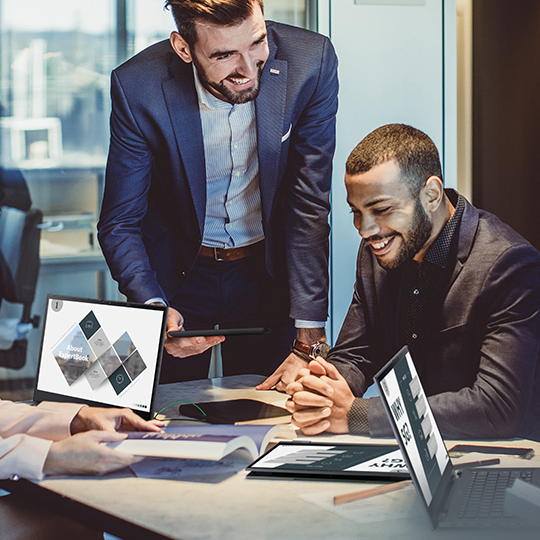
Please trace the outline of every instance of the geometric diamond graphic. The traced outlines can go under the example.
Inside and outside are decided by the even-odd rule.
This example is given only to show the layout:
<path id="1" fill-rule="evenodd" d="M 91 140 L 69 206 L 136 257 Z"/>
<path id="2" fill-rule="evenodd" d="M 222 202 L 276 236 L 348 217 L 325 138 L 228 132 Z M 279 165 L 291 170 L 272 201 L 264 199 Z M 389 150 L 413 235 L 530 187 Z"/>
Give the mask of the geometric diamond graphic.
<path id="1" fill-rule="evenodd" d="M 107 380 L 107 377 L 104 371 L 99 362 L 95 361 L 85 372 L 84 375 L 93 390 L 94 390 L 103 383 L 103 381 Z"/>
<path id="2" fill-rule="evenodd" d="M 131 381 L 126 371 L 121 364 L 120 367 L 108 378 L 115 391 L 118 396 L 125 388 L 131 384 Z"/>
<path id="3" fill-rule="evenodd" d="M 135 380 L 147 367 L 139 353 L 136 351 L 124 362 L 123 366 L 129 374 L 132 380 Z"/>
<path id="4" fill-rule="evenodd" d="M 99 330 L 100 325 L 93 311 L 90 311 L 87 315 L 79 324 L 86 337 L 90 339 L 93 334 Z"/>
<path id="5" fill-rule="evenodd" d="M 121 366 L 121 363 L 113 347 L 111 347 L 97 359 L 99 363 L 103 369 L 108 378 L 117 368 Z"/>
<path id="6" fill-rule="evenodd" d="M 82 375 L 95 360 L 95 356 L 79 327 L 75 327 L 53 350 L 53 354 L 67 382 L 70 386 Z"/>
<path id="7" fill-rule="evenodd" d="M 91 338 L 89 338 L 89 342 L 92 348 L 95 353 L 96 357 L 98 357 L 109 348 L 111 344 L 105 334 L 104 330 L 101 327 L 98 331 L 93 334 Z"/>
<path id="8" fill-rule="evenodd" d="M 113 345 L 121 361 L 123 362 L 134 352 L 136 348 L 129 335 L 126 331 Z"/>

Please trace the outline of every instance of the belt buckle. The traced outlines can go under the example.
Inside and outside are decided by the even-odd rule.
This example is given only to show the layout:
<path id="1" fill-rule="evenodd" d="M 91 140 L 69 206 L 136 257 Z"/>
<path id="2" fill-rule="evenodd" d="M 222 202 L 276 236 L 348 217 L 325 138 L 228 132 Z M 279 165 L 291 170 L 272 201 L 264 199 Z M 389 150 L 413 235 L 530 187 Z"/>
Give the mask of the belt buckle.
<path id="1" fill-rule="evenodd" d="M 214 257 L 216 261 L 226 261 L 226 259 L 220 258 L 218 254 L 218 249 L 220 249 L 215 247 L 213 248 L 214 252 Z"/>

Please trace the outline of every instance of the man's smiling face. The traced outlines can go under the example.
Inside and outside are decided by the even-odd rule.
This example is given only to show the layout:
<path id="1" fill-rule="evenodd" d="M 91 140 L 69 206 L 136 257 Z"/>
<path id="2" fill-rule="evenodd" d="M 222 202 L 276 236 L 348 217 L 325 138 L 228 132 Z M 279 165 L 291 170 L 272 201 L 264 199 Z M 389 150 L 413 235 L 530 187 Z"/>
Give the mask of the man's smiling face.
<path id="1" fill-rule="evenodd" d="M 217 98 L 233 104 L 248 102 L 256 98 L 260 87 L 260 80 L 264 66 L 269 54 L 265 21 L 260 5 L 255 1 L 252 14 L 238 25 L 227 26 L 205 23 L 196 23 L 197 40 L 191 49 L 177 32 L 172 34 L 171 41 L 177 53 L 186 62 L 192 61 L 197 69 L 198 76 L 202 85 Z"/>
<path id="2" fill-rule="evenodd" d="M 406 183 L 402 180 L 400 166 L 392 160 L 381 164 L 364 173 L 353 175 L 346 174 L 345 179 L 349 204 L 354 215 L 354 224 L 364 241 L 368 243 L 380 266 L 389 270 L 397 268 L 410 259 L 422 260 L 433 230 L 433 225 L 419 198 L 413 198 Z"/>

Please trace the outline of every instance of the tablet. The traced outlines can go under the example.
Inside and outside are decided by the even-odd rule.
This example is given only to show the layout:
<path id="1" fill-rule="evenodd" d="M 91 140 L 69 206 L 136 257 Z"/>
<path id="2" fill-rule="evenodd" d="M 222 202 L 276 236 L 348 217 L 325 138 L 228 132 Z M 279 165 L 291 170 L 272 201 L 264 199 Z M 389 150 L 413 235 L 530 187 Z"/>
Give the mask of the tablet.
<path id="1" fill-rule="evenodd" d="M 282 441 L 247 467 L 248 476 L 299 477 L 331 478 L 338 479 L 404 480 L 410 478 L 409 472 L 397 445 L 384 445 L 349 443 L 330 443 L 303 441 Z"/>
<path id="2" fill-rule="evenodd" d="M 270 333 L 272 329 L 261 327 L 255 328 L 247 328 L 225 329 L 188 330 L 170 331 L 166 333 L 171 337 L 177 337 L 220 336 L 252 335 L 265 334 Z"/>
<path id="3" fill-rule="evenodd" d="M 251 399 L 242 398 L 229 400 L 208 402 L 193 404 L 192 403 L 180 405 L 179 410 L 180 414 L 213 424 L 234 424 L 240 422 L 246 422 L 270 418 L 275 418 L 290 416 L 291 414 L 287 409 L 260 401 Z"/>

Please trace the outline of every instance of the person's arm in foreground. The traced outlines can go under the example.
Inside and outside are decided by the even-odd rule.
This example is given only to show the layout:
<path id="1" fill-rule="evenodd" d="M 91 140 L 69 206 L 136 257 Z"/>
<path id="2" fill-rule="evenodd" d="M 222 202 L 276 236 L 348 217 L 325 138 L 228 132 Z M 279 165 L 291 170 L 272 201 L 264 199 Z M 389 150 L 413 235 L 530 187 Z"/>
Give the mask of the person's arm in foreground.
<path id="1" fill-rule="evenodd" d="M 127 436 L 114 430 L 132 430 L 159 431 L 162 423 L 156 421 L 146 422 L 129 409 L 103 409 L 65 403 L 55 403 L 45 402 L 36 407 L 4 401 L 0 401 L 0 478 L 7 478 L 15 475 L 27 478 L 41 480 L 44 474 L 105 474 L 137 462 L 140 458 L 111 449 L 100 443 L 121 441 Z"/>

